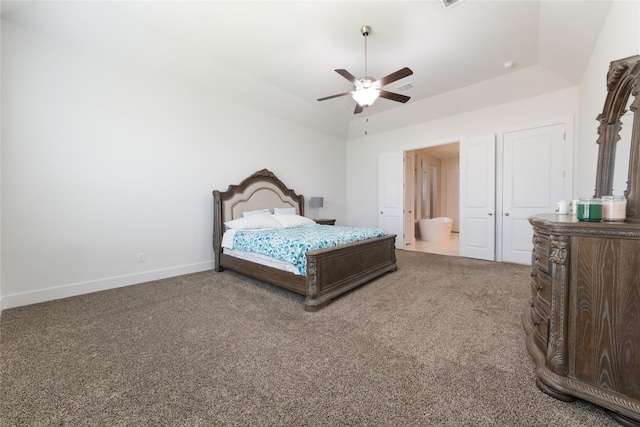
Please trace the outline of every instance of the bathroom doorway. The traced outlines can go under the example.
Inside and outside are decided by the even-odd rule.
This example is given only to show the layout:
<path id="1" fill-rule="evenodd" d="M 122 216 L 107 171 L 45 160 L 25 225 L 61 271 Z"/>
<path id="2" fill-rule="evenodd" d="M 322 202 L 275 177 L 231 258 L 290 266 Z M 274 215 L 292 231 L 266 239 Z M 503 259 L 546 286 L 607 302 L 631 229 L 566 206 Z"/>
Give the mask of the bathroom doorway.
<path id="1" fill-rule="evenodd" d="M 405 152 L 405 156 L 413 158 L 411 176 L 405 176 L 405 182 L 411 182 L 413 189 L 413 194 L 411 198 L 413 217 L 413 228 L 404 232 L 414 233 L 408 241 L 413 242 L 404 246 L 408 250 L 435 253 L 453 256 L 459 256 L 459 167 L 460 163 L 459 142 L 446 144 L 413 150 Z M 445 220 L 440 218 L 449 218 L 453 221 Z M 450 226 L 451 233 L 447 232 Z M 437 218 L 435 222 L 430 220 Z"/>

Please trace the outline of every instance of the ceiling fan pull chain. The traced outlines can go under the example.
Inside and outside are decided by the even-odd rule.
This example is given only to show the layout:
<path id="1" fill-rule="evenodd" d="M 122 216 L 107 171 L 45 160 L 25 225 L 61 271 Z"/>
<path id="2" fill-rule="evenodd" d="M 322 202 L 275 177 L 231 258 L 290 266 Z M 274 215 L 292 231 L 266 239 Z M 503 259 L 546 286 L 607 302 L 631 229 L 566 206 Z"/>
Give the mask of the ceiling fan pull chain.
<path id="1" fill-rule="evenodd" d="M 368 113 L 368 106 L 364 108 L 365 112 L 365 129 L 364 133 L 366 137 L 368 134 L 367 128 L 369 120 Z"/>

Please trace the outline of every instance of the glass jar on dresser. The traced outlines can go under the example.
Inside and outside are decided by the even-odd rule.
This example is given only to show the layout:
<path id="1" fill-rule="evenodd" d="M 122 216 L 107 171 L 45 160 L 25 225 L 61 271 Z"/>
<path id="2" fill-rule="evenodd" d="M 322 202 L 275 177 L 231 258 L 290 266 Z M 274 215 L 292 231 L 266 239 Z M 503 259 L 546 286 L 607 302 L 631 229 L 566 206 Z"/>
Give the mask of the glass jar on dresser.
<path id="1" fill-rule="evenodd" d="M 569 215 L 543 214 L 528 218 L 534 230 L 531 281 L 531 300 L 523 316 L 523 323 L 527 336 L 527 347 L 536 365 L 537 385 L 542 391 L 564 401 L 572 401 L 576 398 L 590 401 L 607 409 L 614 418 L 625 425 L 640 425 L 640 224 L 582 222 Z"/>

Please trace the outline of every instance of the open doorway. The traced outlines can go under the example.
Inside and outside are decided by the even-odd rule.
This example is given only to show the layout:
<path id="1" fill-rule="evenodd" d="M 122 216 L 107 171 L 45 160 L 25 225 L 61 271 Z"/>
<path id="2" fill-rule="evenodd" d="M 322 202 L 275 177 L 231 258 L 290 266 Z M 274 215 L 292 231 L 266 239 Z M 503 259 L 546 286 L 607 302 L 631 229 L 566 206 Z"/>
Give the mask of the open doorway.
<path id="1" fill-rule="evenodd" d="M 405 183 L 409 183 L 406 188 L 413 188 L 412 194 L 407 194 L 405 201 L 405 211 L 412 217 L 405 222 L 412 225 L 405 228 L 405 249 L 409 250 L 459 256 L 459 183 L 460 151 L 458 142 L 413 150 L 405 152 L 405 158 L 411 158 L 412 168 L 405 168 Z"/>

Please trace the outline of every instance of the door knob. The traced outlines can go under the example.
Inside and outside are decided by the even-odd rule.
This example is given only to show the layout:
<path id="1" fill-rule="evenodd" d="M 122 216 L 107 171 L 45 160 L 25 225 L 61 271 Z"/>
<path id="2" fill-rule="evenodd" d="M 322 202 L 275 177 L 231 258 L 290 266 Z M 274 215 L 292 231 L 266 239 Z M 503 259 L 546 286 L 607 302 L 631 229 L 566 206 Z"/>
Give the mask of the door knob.
<path id="1" fill-rule="evenodd" d="M 380 211 L 380 214 L 383 214 L 383 211 Z"/>
<path id="2" fill-rule="evenodd" d="M 487 214 L 490 216 L 492 216 L 494 214 L 490 212 L 490 213 Z"/>
<path id="3" fill-rule="evenodd" d="M 505 212 L 504 214 L 505 216 L 509 216 L 510 215 L 509 212 Z"/>

